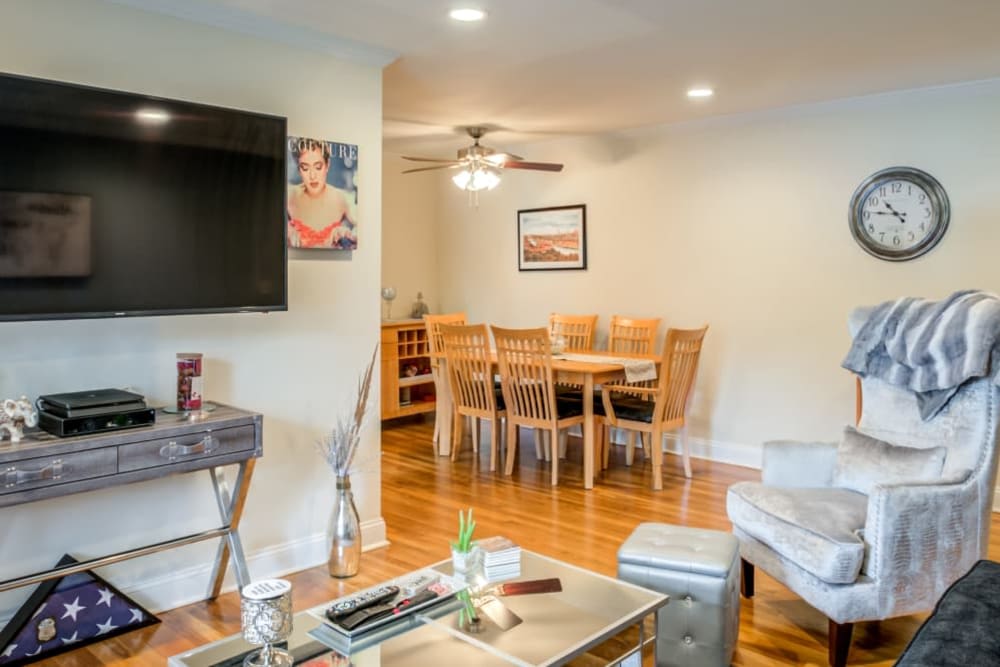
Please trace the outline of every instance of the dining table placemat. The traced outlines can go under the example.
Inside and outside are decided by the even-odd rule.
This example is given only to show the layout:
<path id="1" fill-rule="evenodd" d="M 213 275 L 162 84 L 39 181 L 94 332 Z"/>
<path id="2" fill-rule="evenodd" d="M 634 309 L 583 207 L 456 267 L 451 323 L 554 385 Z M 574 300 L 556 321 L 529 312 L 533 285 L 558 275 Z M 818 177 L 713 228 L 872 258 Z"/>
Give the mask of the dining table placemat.
<path id="1" fill-rule="evenodd" d="M 657 376 L 655 363 L 651 360 L 599 355 L 565 352 L 555 356 L 561 359 L 571 361 L 611 364 L 623 366 L 627 382 L 637 382 L 655 380 Z"/>

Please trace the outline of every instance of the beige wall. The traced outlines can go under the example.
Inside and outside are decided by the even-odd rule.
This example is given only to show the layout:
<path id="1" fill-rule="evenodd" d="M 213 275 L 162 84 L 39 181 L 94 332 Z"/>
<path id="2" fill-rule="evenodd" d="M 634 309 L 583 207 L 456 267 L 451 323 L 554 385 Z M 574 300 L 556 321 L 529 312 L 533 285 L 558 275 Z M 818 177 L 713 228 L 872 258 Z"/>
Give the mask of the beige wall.
<path id="1" fill-rule="evenodd" d="M 853 382 L 839 366 L 849 344 L 845 321 L 852 306 L 908 295 L 939 297 L 961 288 L 1000 289 L 996 257 L 1000 242 L 1000 198 L 996 181 L 1000 168 L 1000 84 L 996 82 L 884 96 L 579 139 L 564 139 L 518 148 L 531 159 L 565 162 L 563 174 L 508 172 L 497 190 L 481 195 L 479 209 L 469 209 L 465 195 L 442 180 L 438 267 L 443 309 L 467 309 L 471 318 L 515 326 L 543 326 L 550 311 L 598 312 L 603 330 L 611 313 L 662 317 L 668 326 L 689 327 L 710 323 L 692 413 L 691 435 L 700 455 L 758 466 L 760 441 L 775 437 L 836 439 L 842 426 L 854 418 Z M 898 264 L 873 259 L 855 244 L 847 227 L 847 206 L 855 186 L 875 170 L 898 164 L 919 167 L 936 176 L 948 191 L 953 210 L 951 227 L 939 247 L 920 259 Z M 588 205 L 588 271 L 518 273 L 516 256 L 516 210 L 578 203 Z"/>
<path id="2" fill-rule="evenodd" d="M 444 175 L 440 172 L 402 174 L 403 170 L 419 166 L 392 154 L 383 154 L 383 214 L 382 287 L 396 287 L 398 297 L 392 302 L 392 318 L 408 317 L 418 292 L 422 292 L 425 301 L 432 312 L 440 312 L 441 296 L 438 280 L 438 249 L 440 245 L 437 224 L 439 193 L 438 183 Z"/>
<path id="3" fill-rule="evenodd" d="M 284 45 L 92 0 L 6 0 L 0 7 L 0 66 L 6 71 L 241 108 L 288 117 L 288 132 L 359 144 L 361 194 L 359 248 L 353 255 L 291 255 L 289 263 L 289 311 L 273 313 L 0 324 L 0 397 L 110 386 L 133 386 L 159 404 L 169 404 L 173 392 L 175 351 L 194 350 L 206 354 L 206 397 L 264 413 L 264 456 L 257 467 L 241 530 L 252 576 L 260 578 L 325 562 L 324 536 L 333 494 L 333 479 L 315 448 L 317 438 L 350 403 L 358 374 L 378 339 L 381 193 L 381 74 L 379 66 L 352 64 Z M 2 510 L 0 518 L 0 580 L 49 567 L 66 552 L 82 559 L 213 527 L 220 523 L 206 472 Z M 215 544 L 205 543 L 107 568 L 102 574 L 154 610 L 187 602 L 204 595 Z M 365 470 L 354 477 L 354 489 L 370 545 L 385 538 L 380 508 L 379 427 L 377 408 L 362 441 Z M 31 593 L 29 587 L 0 598 L 0 609 L 9 609 Z"/>

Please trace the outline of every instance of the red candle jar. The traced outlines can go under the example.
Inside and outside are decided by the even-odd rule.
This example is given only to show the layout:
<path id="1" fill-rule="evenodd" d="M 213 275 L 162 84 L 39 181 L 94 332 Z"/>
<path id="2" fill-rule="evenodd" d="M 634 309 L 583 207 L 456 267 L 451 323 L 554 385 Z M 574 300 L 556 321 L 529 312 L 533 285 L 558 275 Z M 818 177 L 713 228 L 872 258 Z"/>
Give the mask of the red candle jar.
<path id="1" fill-rule="evenodd" d="M 202 405 L 203 382 L 202 375 L 202 353 L 177 353 L 177 409 L 186 411 L 200 410 Z"/>

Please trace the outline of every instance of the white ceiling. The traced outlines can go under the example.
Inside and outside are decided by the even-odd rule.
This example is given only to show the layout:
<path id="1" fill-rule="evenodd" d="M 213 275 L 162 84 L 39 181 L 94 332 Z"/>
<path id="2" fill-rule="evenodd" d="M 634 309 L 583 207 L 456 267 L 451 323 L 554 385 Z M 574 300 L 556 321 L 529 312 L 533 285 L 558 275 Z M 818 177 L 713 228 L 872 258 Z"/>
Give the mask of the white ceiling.
<path id="1" fill-rule="evenodd" d="M 116 0 L 219 24 L 269 26 L 287 37 L 297 30 L 315 43 L 324 39 L 391 57 L 399 55 L 384 71 L 384 138 L 387 151 L 447 155 L 468 143 L 455 128 L 475 123 L 497 127 L 487 143 L 501 147 L 552 135 L 600 132 L 905 89 L 1000 77 L 1000 0 L 468 0 Z M 487 21 L 477 24 L 458 24 L 446 16 L 454 6 L 477 6 L 490 12 Z M 694 84 L 714 86 L 717 96 L 693 103 L 684 92 Z"/>

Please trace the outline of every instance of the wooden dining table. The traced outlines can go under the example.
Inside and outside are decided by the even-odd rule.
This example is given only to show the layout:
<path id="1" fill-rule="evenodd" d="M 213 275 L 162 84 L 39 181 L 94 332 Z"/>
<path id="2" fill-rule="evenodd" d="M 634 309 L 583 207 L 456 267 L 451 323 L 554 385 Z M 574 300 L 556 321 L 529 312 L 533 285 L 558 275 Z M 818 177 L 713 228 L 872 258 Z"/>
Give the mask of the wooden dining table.
<path id="1" fill-rule="evenodd" d="M 594 484 L 595 463 L 598 455 L 595 451 L 594 386 L 625 380 L 625 367 L 620 363 L 608 363 L 608 357 L 642 360 L 655 362 L 659 373 L 660 355 L 623 354 L 600 351 L 589 352 L 573 351 L 574 358 L 581 355 L 594 356 L 594 361 L 562 358 L 554 354 L 552 362 L 555 384 L 582 386 L 582 395 L 584 416 L 583 433 L 583 484 L 585 489 L 592 489 Z M 451 428 L 442 428 L 439 434 L 438 452 L 439 456 L 450 455 L 451 441 Z M 450 395 L 444 398 L 450 403 L 441 409 L 451 415 Z M 495 351 L 493 355 L 494 372 L 498 371 Z M 439 394 L 438 401 L 443 398 Z"/>

